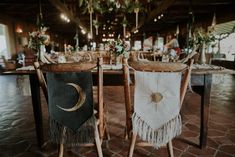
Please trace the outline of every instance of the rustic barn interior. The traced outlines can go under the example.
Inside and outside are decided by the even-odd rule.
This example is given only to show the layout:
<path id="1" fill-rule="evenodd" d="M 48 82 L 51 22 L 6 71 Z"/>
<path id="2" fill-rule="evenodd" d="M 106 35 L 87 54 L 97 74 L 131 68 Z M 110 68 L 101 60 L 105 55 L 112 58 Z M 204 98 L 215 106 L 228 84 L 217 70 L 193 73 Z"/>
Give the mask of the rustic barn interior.
<path id="1" fill-rule="evenodd" d="M 235 0 L 19 0 L 0 0 L 0 157 L 7 157 L 104 157 L 163 157 L 167 156 L 186 157 L 235 157 L 235 107 L 234 103 L 235 95 Z M 170 119 L 157 129 L 153 129 L 149 121 L 145 123 L 141 116 L 135 121 L 139 102 L 144 102 L 147 107 L 141 108 L 140 114 L 150 115 L 149 105 L 154 104 L 153 110 L 163 118 L 168 115 Z M 78 129 L 71 133 L 67 124 L 67 120 L 76 126 L 79 121 L 75 117 L 82 113 L 87 119 L 82 121 Z M 162 103 L 165 107 L 167 98 L 169 98 L 169 105 L 178 104 L 177 116 L 182 118 L 177 121 L 169 108 L 159 107 Z M 147 87 L 138 85 L 137 72 L 147 73 Z M 173 84 L 175 80 L 163 74 L 180 73 L 179 85 Z M 60 121 L 52 121 L 57 111 L 60 119 L 63 115 L 58 113 L 66 112 L 69 116 Z M 87 144 L 77 142 L 77 135 L 84 141 L 92 135 L 93 141 Z M 148 93 L 146 88 L 151 88 L 149 97 L 138 94 L 139 87 L 141 92 Z M 61 107 L 65 100 L 77 105 Z M 86 126 L 88 119 L 91 114 L 95 121 Z M 81 134 L 83 126 L 94 129 Z M 78 81 L 83 76 L 90 77 L 82 80 L 82 84 Z M 153 123 L 161 122 L 154 116 Z M 67 139 L 72 139 L 76 143 L 68 143 Z M 83 105 L 93 106 L 90 110 Z M 62 87 L 61 80 L 66 84 Z M 53 83 L 51 73 L 55 79 Z M 162 109 L 169 109 L 165 113 Z M 137 140 L 133 137 L 137 134 Z M 163 141 L 164 145 L 158 144 Z M 72 99 L 68 100 L 69 95 Z M 152 75 L 148 73 L 157 73 Z"/>

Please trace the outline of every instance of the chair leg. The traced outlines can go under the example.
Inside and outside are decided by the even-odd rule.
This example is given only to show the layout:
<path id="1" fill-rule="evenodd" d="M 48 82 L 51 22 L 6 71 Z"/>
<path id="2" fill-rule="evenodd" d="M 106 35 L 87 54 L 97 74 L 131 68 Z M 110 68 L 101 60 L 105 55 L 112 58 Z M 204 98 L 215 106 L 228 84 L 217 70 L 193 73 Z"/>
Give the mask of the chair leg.
<path id="1" fill-rule="evenodd" d="M 104 141 L 105 143 L 105 148 L 108 148 L 109 150 L 109 145 L 108 141 L 110 140 L 110 136 L 107 124 L 107 119 L 108 118 L 104 117 L 104 136 L 106 140 Z M 101 144 L 103 141 L 103 139 L 101 139 Z M 108 114 L 106 113 L 105 113 L 106 115 Z"/>
<path id="2" fill-rule="evenodd" d="M 167 144 L 168 153 L 170 157 L 174 157 L 173 150 L 172 141 L 170 140 Z"/>
<path id="3" fill-rule="evenodd" d="M 128 140 L 127 127 L 125 127 L 124 134 L 125 141 L 126 140 Z"/>
<path id="4" fill-rule="evenodd" d="M 131 143 L 128 155 L 130 157 L 134 156 L 133 155 L 135 145 L 137 134 L 138 133 L 133 133 L 132 136 Z"/>
<path id="5" fill-rule="evenodd" d="M 124 134 L 125 138 L 124 136 L 125 140 L 127 140 L 131 138 L 131 136 L 130 134 L 132 134 L 128 132 L 127 126 L 126 125 L 124 132 Z"/>
<path id="6" fill-rule="evenodd" d="M 109 141 L 110 140 L 110 136 L 108 128 L 108 123 L 107 125 L 108 118 L 107 120 L 108 111 L 106 107 L 106 105 L 104 102 L 104 113 L 106 114 L 103 115 L 104 125 L 104 134 L 105 138 Z"/>
<path id="7" fill-rule="evenodd" d="M 99 157 L 103 157 L 101 145 L 101 143 L 100 139 L 97 125 L 95 125 L 95 142 L 98 154 Z"/>
<path id="8" fill-rule="evenodd" d="M 59 151 L 59 157 L 63 157 L 64 151 L 64 143 L 63 145 L 64 141 L 64 138 L 63 138 L 66 132 L 66 128 L 64 126 L 63 128 L 62 135 L 61 139 L 62 137 L 60 146 Z"/>
<path id="9" fill-rule="evenodd" d="M 106 128 L 105 132 L 107 140 L 110 140 L 110 137 L 109 130 Z"/>
<path id="10" fill-rule="evenodd" d="M 64 145 L 62 144 L 60 144 L 59 152 L 59 156 L 57 157 L 63 157 L 64 151 Z"/>

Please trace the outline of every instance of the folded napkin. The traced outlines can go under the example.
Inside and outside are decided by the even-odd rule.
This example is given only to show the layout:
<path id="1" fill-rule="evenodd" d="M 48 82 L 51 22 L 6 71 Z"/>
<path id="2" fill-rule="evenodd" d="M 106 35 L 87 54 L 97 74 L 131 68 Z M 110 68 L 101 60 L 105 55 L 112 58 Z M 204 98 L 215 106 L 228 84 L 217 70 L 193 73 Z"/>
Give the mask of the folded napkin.
<path id="1" fill-rule="evenodd" d="M 214 65 L 206 64 L 193 64 L 192 69 L 196 69 L 209 70 L 220 70 L 225 69 L 223 67 Z"/>
<path id="2" fill-rule="evenodd" d="M 112 65 L 108 64 L 104 64 L 103 66 L 102 64 L 102 69 L 113 70 L 111 69 L 115 70 L 122 69 L 122 64 Z"/>
<path id="3" fill-rule="evenodd" d="M 15 70 L 35 70 L 34 66 L 23 66 L 25 67 L 18 68 Z"/>

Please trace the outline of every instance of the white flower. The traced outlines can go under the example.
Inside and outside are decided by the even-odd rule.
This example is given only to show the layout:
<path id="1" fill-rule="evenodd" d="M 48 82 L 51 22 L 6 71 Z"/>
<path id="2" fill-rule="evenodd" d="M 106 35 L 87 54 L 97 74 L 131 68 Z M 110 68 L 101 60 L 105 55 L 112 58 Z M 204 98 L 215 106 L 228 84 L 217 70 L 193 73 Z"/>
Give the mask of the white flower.
<path id="1" fill-rule="evenodd" d="M 45 32 L 47 29 L 47 27 L 43 27 L 39 32 L 38 30 L 33 32 L 29 33 L 29 43 L 28 47 L 35 51 L 36 53 L 38 50 L 40 45 L 45 45 L 49 44 L 50 36 L 45 34 Z"/>

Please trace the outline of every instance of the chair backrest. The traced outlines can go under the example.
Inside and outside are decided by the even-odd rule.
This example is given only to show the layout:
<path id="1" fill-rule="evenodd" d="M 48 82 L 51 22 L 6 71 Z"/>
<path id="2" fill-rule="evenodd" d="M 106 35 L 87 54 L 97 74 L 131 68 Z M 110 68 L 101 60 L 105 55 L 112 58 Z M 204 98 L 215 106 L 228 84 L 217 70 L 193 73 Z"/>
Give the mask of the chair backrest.
<path id="1" fill-rule="evenodd" d="M 185 72 L 185 74 L 183 80 L 181 84 L 180 97 L 180 101 L 181 105 L 182 105 L 184 97 L 186 93 L 187 86 L 189 82 L 191 72 L 192 68 L 193 60 L 191 59 L 190 58 L 189 63 L 188 67 L 186 64 L 181 63 L 177 63 L 161 62 L 131 62 L 129 65 L 133 68 L 138 71 L 142 71 L 157 72 Z"/>
<path id="2" fill-rule="evenodd" d="M 46 72 L 62 73 L 67 72 L 73 72 L 77 73 L 81 72 L 95 70 L 93 69 L 97 68 L 97 75 L 98 80 L 94 82 L 97 82 L 98 90 L 98 100 L 99 106 L 103 106 L 100 104 L 103 104 L 103 70 L 101 65 L 103 64 L 103 59 L 98 57 L 97 62 L 85 62 L 73 63 L 55 64 L 46 64 L 42 65 L 41 69 Z M 42 84 L 46 84 L 45 81 L 44 77 L 42 80 Z M 37 73 L 39 73 L 40 79 L 42 75 L 40 75 L 41 71 L 37 70 Z M 37 69 L 39 69 L 38 67 Z"/>
<path id="3" fill-rule="evenodd" d="M 41 69 L 40 64 L 39 62 L 34 62 L 34 67 L 38 78 L 39 84 L 41 87 L 43 91 L 43 93 L 46 99 L 46 100 L 48 104 L 48 97 L 47 88 L 47 84 L 44 77 L 42 70 L 41 71 L 40 67 Z"/>
<path id="4" fill-rule="evenodd" d="M 148 52 L 139 51 L 138 53 L 137 51 L 137 60 L 140 61 L 153 61 L 154 60 L 153 57 L 152 53 Z"/>
<path id="5" fill-rule="evenodd" d="M 50 126 L 51 130 L 52 140 L 57 143 L 63 143 L 71 145 L 75 144 L 77 139 L 79 143 L 83 142 L 80 140 L 87 140 L 83 137 L 84 133 L 80 133 L 80 137 L 76 137 L 71 133 L 75 131 L 77 126 L 72 126 L 80 119 L 82 119 L 80 123 L 79 125 L 82 127 L 87 125 L 86 120 L 93 123 L 94 119 L 93 120 L 89 119 L 89 115 L 93 115 L 93 102 L 92 89 L 93 79 L 89 82 L 93 70 L 97 67 L 97 79 L 93 82 L 97 83 L 98 95 L 98 102 L 99 110 L 98 114 L 100 123 L 103 124 L 103 86 L 103 71 L 101 66 L 102 64 L 102 58 L 98 58 L 97 62 L 82 62 L 74 63 L 52 64 L 48 64 L 40 65 L 36 63 L 34 67 L 41 67 L 36 69 L 40 82 L 40 85 L 44 85 L 48 92 L 49 112 L 50 116 L 56 118 L 52 122 L 50 119 Z M 73 119 L 74 122 L 69 122 L 69 124 L 63 124 L 63 118 L 60 119 L 60 113 L 69 113 L 67 117 L 65 114 L 64 118 L 69 120 Z M 63 106 L 68 102 L 70 103 L 70 100 L 66 100 L 63 103 L 63 99 L 75 99 L 77 100 L 71 100 L 72 106 L 71 108 Z M 42 73 L 42 71 L 46 73 L 47 77 L 47 83 L 46 83 Z M 90 105 L 86 106 L 86 104 L 92 104 L 92 110 L 86 112 Z M 66 134 L 61 130 L 66 127 Z M 71 115 L 77 117 L 78 119 L 72 118 L 71 119 Z M 91 130 L 85 131 L 87 133 L 92 132 Z M 86 113 L 84 117 L 80 113 Z M 99 128 L 103 129 L 103 125 Z M 72 86 L 75 90 L 71 89 Z M 54 108 L 49 105 L 55 106 Z M 82 83 L 78 82 L 82 80 Z M 85 117 L 87 119 L 83 119 Z M 59 115 L 59 117 L 56 116 Z M 59 121 L 59 123 L 56 122 Z M 62 126 L 59 125 L 62 124 Z M 60 137 L 63 136 L 63 138 Z M 63 141 L 60 140 L 63 139 Z"/>
<path id="6" fill-rule="evenodd" d="M 124 79 L 126 83 L 125 86 L 129 86 L 130 85 L 129 74 L 130 73 L 129 71 L 130 67 L 137 71 L 156 72 L 183 72 L 185 73 L 181 86 L 181 97 L 184 97 L 187 86 L 189 82 L 189 78 L 191 73 L 193 61 L 192 59 L 189 60 L 189 64 L 187 65 L 182 63 L 174 62 L 168 63 L 170 62 L 147 62 L 133 61 L 128 63 L 127 59 L 124 59 L 123 63 L 124 67 L 123 66 L 124 72 Z"/>
<path id="7" fill-rule="evenodd" d="M 128 63 L 127 59 L 125 59 L 123 60 L 124 80 L 124 85 L 125 99 L 127 119 L 126 123 L 127 127 L 127 130 L 130 131 L 132 127 L 131 121 L 132 117 L 133 109 L 133 105 L 131 97 L 131 91 L 130 84 L 131 86 L 130 73 L 130 67 L 137 71 L 154 72 L 180 72 L 184 73 L 183 78 L 181 82 L 180 95 L 180 104 L 181 106 L 186 92 L 187 86 L 189 82 L 191 72 L 191 68 L 193 63 L 193 60 L 191 60 L 190 59 L 188 67 L 186 64 L 180 63 L 175 63 L 155 62 L 143 62 L 133 61 Z M 130 132 L 128 132 L 128 135 L 130 135 Z"/>

